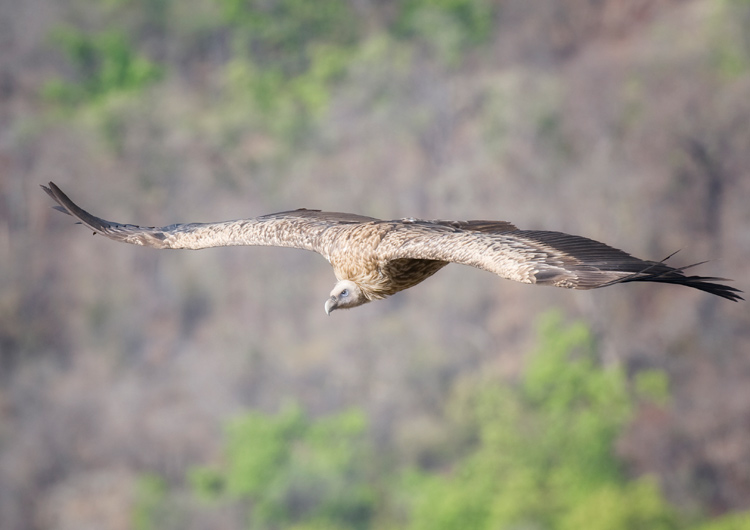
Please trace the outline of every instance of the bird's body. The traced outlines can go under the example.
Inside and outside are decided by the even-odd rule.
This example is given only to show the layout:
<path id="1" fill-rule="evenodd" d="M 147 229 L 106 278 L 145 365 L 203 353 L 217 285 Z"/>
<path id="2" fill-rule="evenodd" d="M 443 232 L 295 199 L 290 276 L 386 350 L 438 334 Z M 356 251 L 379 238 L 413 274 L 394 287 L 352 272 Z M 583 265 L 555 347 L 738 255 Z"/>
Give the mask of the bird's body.
<path id="1" fill-rule="evenodd" d="M 43 189 L 59 204 L 58 209 L 73 216 L 95 232 L 117 241 L 163 249 L 198 249 L 221 246 L 256 245 L 299 248 L 319 253 L 331 263 L 338 282 L 326 303 L 326 313 L 336 309 L 353 307 L 389 296 L 418 284 L 452 262 L 472 266 L 518 282 L 578 289 L 591 289 L 624 282 L 643 281 L 682 284 L 735 301 L 742 299 L 735 288 L 714 282 L 724 280 L 720 278 L 683 275 L 685 268 L 673 268 L 661 262 L 645 261 L 591 239 L 557 232 L 520 230 L 510 223 L 501 221 L 457 221 L 406 219 L 388 221 L 352 214 L 303 209 L 226 222 L 177 224 L 159 228 L 113 223 L 94 216 L 75 205 L 54 183 Z"/>

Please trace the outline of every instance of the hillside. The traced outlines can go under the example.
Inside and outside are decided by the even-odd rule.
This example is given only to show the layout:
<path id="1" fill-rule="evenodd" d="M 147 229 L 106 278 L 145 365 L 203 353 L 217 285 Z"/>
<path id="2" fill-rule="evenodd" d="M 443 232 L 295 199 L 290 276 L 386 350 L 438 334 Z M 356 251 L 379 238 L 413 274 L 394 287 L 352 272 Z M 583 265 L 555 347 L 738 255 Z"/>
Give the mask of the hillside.
<path id="1" fill-rule="evenodd" d="M 377 303 L 326 317 L 322 305 L 335 280 L 327 263 L 312 253 L 282 249 L 242 248 L 163 252 L 114 243 L 90 234 L 56 211 L 38 185 L 52 180 L 90 212 L 115 221 L 149 225 L 234 219 L 301 207 L 358 213 L 381 218 L 503 219 L 526 229 L 558 230 L 597 239 L 645 259 L 669 259 L 674 266 L 710 260 L 696 273 L 730 278 L 747 294 L 750 235 L 750 3 L 738 0 L 705 0 L 645 2 L 412 0 L 319 2 L 216 0 L 113 0 L 94 7 L 81 0 L 0 3 L 0 318 L 0 528 L 130 528 L 142 477 L 156 475 L 179 496 L 188 470 L 223 461 L 226 422 L 250 411 L 275 415 L 294 402 L 313 419 L 356 408 L 366 418 L 368 443 L 391 468 L 448 473 L 477 443 L 449 412 L 467 391 L 489 381 L 510 386 L 520 381 L 540 340 L 536 323 L 551 310 L 588 327 L 600 366 L 621 367 L 632 385 L 644 371 L 664 374 L 670 396 L 656 403 L 638 402 L 613 445 L 626 478 L 652 477 L 676 511 L 702 520 L 750 509 L 750 314 L 745 303 L 734 304 L 682 287 L 630 284 L 585 293 L 515 284 L 466 267 L 451 266 L 418 287 Z M 244 518 L 232 510 L 197 514 L 194 528 L 233 528 Z M 409 518 L 390 506 L 381 528 Z"/>

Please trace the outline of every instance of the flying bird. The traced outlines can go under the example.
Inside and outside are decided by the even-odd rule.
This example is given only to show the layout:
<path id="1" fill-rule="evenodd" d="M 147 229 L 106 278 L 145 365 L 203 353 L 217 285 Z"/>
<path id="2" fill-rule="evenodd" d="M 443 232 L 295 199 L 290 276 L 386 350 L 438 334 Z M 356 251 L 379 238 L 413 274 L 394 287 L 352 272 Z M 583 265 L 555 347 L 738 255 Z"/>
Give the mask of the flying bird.
<path id="1" fill-rule="evenodd" d="M 684 285 L 734 301 L 742 300 L 739 289 L 715 282 L 729 280 L 722 278 L 684 275 L 685 270 L 698 264 L 677 268 L 666 265 L 664 261 L 645 261 L 592 239 L 551 231 L 520 230 L 509 222 L 480 220 L 458 221 L 413 219 L 384 220 L 353 214 L 303 209 L 270 214 L 254 218 L 212 223 L 175 224 L 163 227 L 146 227 L 110 222 L 92 215 L 74 204 L 53 182 L 43 190 L 59 204 L 55 208 L 74 217 L 94 232 L 114 240 L 159 249 L 196 249 L 240 245 L 290 247 L 317 252 L 327 259 L 333 268 L 337 281 L 324 305 L 327 315 L 335 310 L 356 307 L 372 301 L 382 299 L 420 283 L 450 263 L 469 265 L 518 282 L 575 289 L 591 289 L 629 282 L 654 282 Z"/>

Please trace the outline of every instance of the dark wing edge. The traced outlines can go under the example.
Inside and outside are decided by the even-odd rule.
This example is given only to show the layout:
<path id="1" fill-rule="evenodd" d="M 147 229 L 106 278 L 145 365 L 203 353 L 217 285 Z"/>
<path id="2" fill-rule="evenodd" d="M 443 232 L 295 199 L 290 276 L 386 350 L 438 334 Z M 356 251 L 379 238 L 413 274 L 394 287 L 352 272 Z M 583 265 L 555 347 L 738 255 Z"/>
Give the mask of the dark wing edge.
<path id="1" fill-rule="evenodd" d="M 425 222 L 432 224 L 456 228 L 469 231 L 488 233 L 501 233 L 517 231 L 519 230 L 516 226 L 509 222 L 505 221 L 481 220 L 453 221 L 447 220 L 431 220 Z"/>
<path id="2" fill-rule="evenodd" d="M 79 223 L 84 225 L 97 233 L 114 240 L 145 246 L 160 248 L 170 248 L 166 241 L 166 229 L 151 227 L 141 227 L 136 225 L 111 222 L 95 216 L 79 207 L 57 186 L 53 182 L 49 182 L 49 186 L 41 185 L 42 189 L 58 204 L 52 208 L 77 218 Z"/>
<path id="3" fill-rule="evenodd" d="M 588 238 L 556 232 L 519 230 L 503 232 L 450 229 L 419 224 L 406 225 L 383 248 L 383 259 L 432 259 L 472 266 L 518 282 L 578 289 L 593 289 L 626 282 L 654 282 L 680 284 L 707 292 L 734 301 L 742 300 L 740 289 L 712 282 L 729 280 L 721 278 L 685 275 L 682 271 L 691 267 L 675 268 L 660 262 L 646 261 L 633 257 L 625 252 Z"/>
<path id="4" fill-rule="evenodd" d="M 729 282 L 733 280 L 725 278 L 691 275 L 693 276 L 685 276 L 684 271 L 706 263 L 706 261 L 676 268 L 667 266 L 663 263 L 675 253 L 665 259 L 628 276 L 608 282 L 599 287 L 604 287 L 620 283 L 635 282 L 652 282 L 684 285 L 696 289 L 736 302 L 744 299 L 740 294 L 742 290 L 715 282 Z"/>
<path id="5" fill-rule="evenodd" d="M 661 261 L 647 261 L 636 258 L 625 252 L 594 240 L 582 237 L 554 232 L 521 231 L 524 237 L 547 244 L 571 256 L 575 261 L 569 265 L 579 272 L 584 282 L 591 273 L 586 270 L 591 267 L 595 271 L 591 278 L 591 283 L 585 282 L 583 288 L 600 288 L 620 283 L 637 282 L 652 282 L 682 285 L 696 289 L 736 302 L 745 299 L 738 294 L 743 292 L 736 288 L 714 282 L 728 282 L 732 280 L 726 278 L 703 276 L 685 276 L 684 271 L 706 263 L 706 261 L 680 267 L 669 266 L 665 262 L 674 256 L 677 252 L 671 254 Z M 613 273 L 617 276 L 608 281 L 601 282 L 601 273 Z"/>

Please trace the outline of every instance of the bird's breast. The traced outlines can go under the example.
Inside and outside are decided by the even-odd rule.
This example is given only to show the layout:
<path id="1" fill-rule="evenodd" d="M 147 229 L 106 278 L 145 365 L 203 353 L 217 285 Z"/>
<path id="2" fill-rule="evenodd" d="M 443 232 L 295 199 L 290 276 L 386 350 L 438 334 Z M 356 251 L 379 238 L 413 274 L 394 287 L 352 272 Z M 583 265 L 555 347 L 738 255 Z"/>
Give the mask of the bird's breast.
<path id="1" fill-rule="evenodd" d="M 394 288 L 393 279 L 388 270 L 387 263 L 382 260 L 378 253 L 378 247 L 390 228 L 384 223 L 369 223 L 348 228 L 337 234 L 335 245 L 332 246 L 329 259 L 338 280 L 348 280 L 356 282 L 370 300 L 381 299 L 401 289 Z"/>

